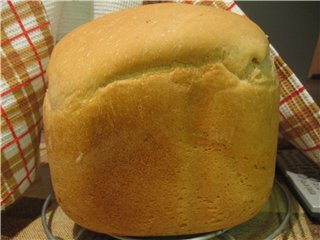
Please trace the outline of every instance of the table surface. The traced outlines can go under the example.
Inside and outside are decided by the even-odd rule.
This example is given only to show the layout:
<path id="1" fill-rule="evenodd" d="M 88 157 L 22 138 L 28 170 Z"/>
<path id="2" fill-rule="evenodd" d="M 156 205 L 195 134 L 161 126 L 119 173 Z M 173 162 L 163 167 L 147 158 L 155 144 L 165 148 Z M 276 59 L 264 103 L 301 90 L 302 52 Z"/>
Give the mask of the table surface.
<path id="1" fill-rule="evenodd" d="M 40 215 L 42 206 L 46 197 L 49 195 L 52 190 L 46 150 L 44 144 L 40 144 L 40 160 L 36 180 L 23 197 L 6 210 L 2 212 L 2 232 L 1 239 L 21 239 L 25 240 L 30 239 L 46 239 L 41 223 L 41 219 Z M 275 239 L 279 240 L 320 239 L 320 226 L 310 220 L 294 197 L 290 193 L 290 197 L 292 201 L 292 210 L 290 220 L 284 232 Z M 51 227 L 53 232 L 64 239 L 72 239 L 74 235 L 72 235 L 72 230 L 75 231 L 75 225 L 63 212 L 58 206 L 53 207 L 51 206 L 48 212 L 48 214 L 55 208 L 54 213 L 54 219 L 48 215 L 49 221 L 51 221 Z M 264 210 L 267 214 L 280 215 L 285 213 L 285 209 L 279 201 L 279 197 L 275 196 L 273 200 L 274 202 L 274 206 Z M 281 181 L 281 177 L 277 175 L 277 178 Z"/>

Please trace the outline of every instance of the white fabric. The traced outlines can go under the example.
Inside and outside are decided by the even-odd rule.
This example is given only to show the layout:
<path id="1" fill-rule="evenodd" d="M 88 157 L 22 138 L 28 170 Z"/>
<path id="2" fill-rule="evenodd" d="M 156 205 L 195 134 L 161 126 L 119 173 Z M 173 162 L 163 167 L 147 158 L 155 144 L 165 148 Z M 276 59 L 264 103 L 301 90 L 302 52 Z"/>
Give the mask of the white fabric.
<path id="1" fill-rule="evenodd" d="M 105 15 L 109 13 L 117 11 L 131 7 L 137 6 L 142 4 L 142 0 L 124 1 L 119 0 L 107 1 L 58 1 L 45 0 L 43 3 L 50 21 L 52 33 L 56 42 L 58 41 L 66 34 L 82 24 L 83 24 L 97 18 Z"/>

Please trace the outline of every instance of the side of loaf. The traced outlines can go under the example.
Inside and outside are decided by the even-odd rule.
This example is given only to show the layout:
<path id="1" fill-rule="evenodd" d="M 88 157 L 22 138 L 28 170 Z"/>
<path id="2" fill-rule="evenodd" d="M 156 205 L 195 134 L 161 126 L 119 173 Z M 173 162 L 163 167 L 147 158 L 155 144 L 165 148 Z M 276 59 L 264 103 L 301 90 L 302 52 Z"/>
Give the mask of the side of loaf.
<path id="1" fill-rule="evenodd" d="M 66 36 L 54 49 L 48 68 L 49 86 L 44 105 L 44 117 L 46 138 L 53 184 L 58 202 L 68 216 L 80 225 L 97 232 L 125 236 L 164 236 L 203 233 L 231 227 L 246 221 L 256 214 L 269 197 L 273 184 L 278 128 L 279 87 L 268 50 L 268 42 L 263 32 L 247 18 L 210 7 L 168 3 L 138 7 L 111 14 L 80 27 Z"/>

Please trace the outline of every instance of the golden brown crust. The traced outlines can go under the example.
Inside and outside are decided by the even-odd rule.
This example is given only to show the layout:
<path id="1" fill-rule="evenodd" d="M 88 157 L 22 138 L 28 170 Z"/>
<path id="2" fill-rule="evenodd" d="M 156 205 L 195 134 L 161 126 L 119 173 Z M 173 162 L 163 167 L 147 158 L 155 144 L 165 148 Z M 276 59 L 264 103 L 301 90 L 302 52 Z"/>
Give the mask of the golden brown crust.
<path id="1" fill-rule="evenodd" d="M 94 231 L 119 235 L 135 236 L 176 235 L 206 232 L 233 226 L 245 221 L 258 212 L 270 193 L 273 181 L 277 137 L 279 89 L 268 54 L 268 42 L 261 30 L 246 18 L 208 7 L 170 4 L 160 4 L 140 7 L 109 15 L 79 28 L 64 38 L 54 50 L 49 69 L 49 90 L 44 103 L 44 116 L 46 137 L 53 183 L 59 204 L 75 222 Z"/>
<path id="2" fill-rule="evenodd" d="M 60 107 L 66 100 L 68 106 L 76 99 L 80 100 L 89 92 L 93 92 L 98 88 L 105 85 L 114 78 L 158 66 L 169 66 L 176 63 L 191 64 L 197 64 L 212 61 L 219 61 L 224 63 L 226 67 L 236 75 L 241 76 L 248 65 L 252 64 L 252 60 L 260 62 L 264 59 L 268 51 L 268 43 L 263 32 L 252 22 L 244 16 L 240 16 L 223 10 L 202 6 L 194 6 L 168 3 L 166 4 L 155 4 L 134 8 L 111 14 L 82 26 L 73 31 L 60 41 L 53 51 L 48 70 L 50 78 L 49 98 L 52 104 Z"/>

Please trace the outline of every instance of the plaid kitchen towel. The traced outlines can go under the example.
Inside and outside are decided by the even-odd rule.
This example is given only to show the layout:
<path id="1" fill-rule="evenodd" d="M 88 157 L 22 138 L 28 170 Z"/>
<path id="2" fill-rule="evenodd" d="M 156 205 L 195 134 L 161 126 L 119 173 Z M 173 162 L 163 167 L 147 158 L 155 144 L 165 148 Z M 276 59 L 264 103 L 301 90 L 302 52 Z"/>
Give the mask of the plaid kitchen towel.
<path id="1" fill-rule="evenodd" d="M 33 181 L 39 141 L 39 131 L 41 124 L 41 107 L 46 85 L 45 70 L 53 44 L 53 37 L 57 41 L 77 26 L 106 14 L 133 6 L 168 1 L 115 0 L 111 1 L 43 1 L 49 19 L 52 24 L 50 33 L 48 20 L 40 2 L 24 2 L 16 1 L 3 3 L 1 12 L 2 22 L 2 32 L 1 55 L 2 59 L 1 96 L 1 124 L 2 128 L 1 141 L 1 206 L 3 207 L 13 202 L 28 186 Z M 281 93 L 280 108 L 280 129 L 279 134 L 284 137 L 307 155 L 320 166 L 320 110 L 298 79 L 282 59 L 274 48 L 270 44 L 270 49 L 279 77 Z M 224 0 L 180 0 L 176 2 L 191 4 L 200 4 L 223 9 L 242 15 L 244 14 L 234 1 Z"/>
<path id="2" fill-rule="evenodd" d="M 43 100 L 47 85 L 45 74 L 46 68 L 53 45 L 53 39 L 49 29 L 49 22 L 41 2 L 32 1 L 28 2 L 22 1 L 9 1 L 7 2 L 2 2 L 1 15 L 1 130 L 1 209 L 5 208 L 16 200 L 28 187 L 35 180 L 35 173 L 39 151 L 40 132 L 42 123 L 42 115 L 41 110 Z"/>

